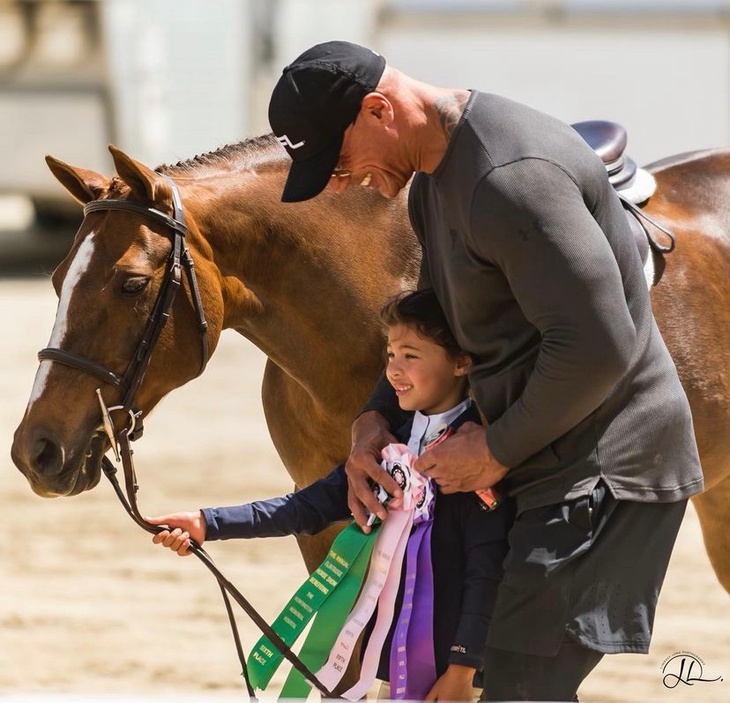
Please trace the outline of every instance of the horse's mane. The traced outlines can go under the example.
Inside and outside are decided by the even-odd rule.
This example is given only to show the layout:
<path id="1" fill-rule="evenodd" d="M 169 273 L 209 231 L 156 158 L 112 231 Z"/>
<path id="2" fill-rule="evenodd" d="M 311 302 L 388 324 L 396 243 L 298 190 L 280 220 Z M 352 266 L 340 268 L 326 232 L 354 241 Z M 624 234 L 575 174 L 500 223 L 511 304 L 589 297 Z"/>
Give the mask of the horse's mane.
<path id="1" fill-rule="evenodd" d="M 270 162 L 272 149 L 276 148 L 282 161 L 286 155 L 273 134 L 271 133 L 249 138 L 240 142 L 223 146 L 216 150 L 197 155 L 189 159 L 173 164 L 163 164 L 154 169 L 159 173 L 182 176 L 198 174 L 202 171 L 211 172 L 246 170 L 261 163 L 265 156 Z"/>
<path id="2" fill-rule="evenodd" d="M 256 169 L 288 169 L 291 162 L 285 150 L 272 133 L 249 138 L 237 143 L 223 146 L 216 150 L 200 154 L 186 160 L 173 164 L 163 164 L 154 169 L 159 173 L 177 177 L 204 178 L 217 176 L 221 174 L 234 174 Z M 402 206 L 402 199 L 406 197 L 406 191 L 398 198 L 390 200 L 384 198 L 374 191 L 363 188 L 349 188 L 346 197 L 337 196 L 336 207 L 348 212 L 353 217 L 359 217 L 371 222 L 377 213 L 388 213 L 398 221 L 405 215 L 405 210 Z M 116 187 L 124 189 L 127 185 L 115 177 L 112 181 L 112 189 Z M 324 202 L 335 202 L 324 198 Z"/>

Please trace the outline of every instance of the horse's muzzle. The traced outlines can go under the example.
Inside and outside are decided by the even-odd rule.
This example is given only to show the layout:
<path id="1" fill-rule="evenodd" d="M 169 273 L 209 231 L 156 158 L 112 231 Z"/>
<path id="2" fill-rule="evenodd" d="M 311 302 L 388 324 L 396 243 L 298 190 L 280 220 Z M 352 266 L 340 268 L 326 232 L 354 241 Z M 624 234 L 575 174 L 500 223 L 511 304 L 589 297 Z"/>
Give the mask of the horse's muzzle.
<path id="1" fill-rule="evenodd" d="M 25 433 L 22 424 L 16 432 L 11 451 L 12 460 L 28 481 L 33 491 L 38 495 L 44 497 L 55 497 L 76 495 L 97 486 L 101 475 L 101 460 L 105 449 L 103 437 L 95 433 L 90 438 L 86 446 L 80 451 L 68 452 L 61 441 L 50 432 L 38 426 Z"/>

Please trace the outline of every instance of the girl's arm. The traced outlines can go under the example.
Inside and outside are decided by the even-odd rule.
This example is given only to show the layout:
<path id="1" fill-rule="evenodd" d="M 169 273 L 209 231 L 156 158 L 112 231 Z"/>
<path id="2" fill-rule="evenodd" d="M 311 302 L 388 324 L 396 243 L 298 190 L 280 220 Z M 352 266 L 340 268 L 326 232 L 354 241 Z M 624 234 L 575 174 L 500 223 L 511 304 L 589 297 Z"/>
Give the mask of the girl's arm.
<path id="1" fill-rule="evenodd" d="M 224 539 L 284 536 L 294 534 L 316 534 L 331 524 L 350 517 L 347 505 L 347 481 L 344 471 L 344 465 L 340 465 L 324 478 L 299 491 L 283 496 L 236 506 L 212 508 L 205 508 L 195 513 L 179 513 L 147 519 L 153 524 L 170 526 L 175 529 L 161 532 L 153 537 L 153 542 L 169 548 L 182 556 L 189 555 L 190 537 L 198 542 Z"/>

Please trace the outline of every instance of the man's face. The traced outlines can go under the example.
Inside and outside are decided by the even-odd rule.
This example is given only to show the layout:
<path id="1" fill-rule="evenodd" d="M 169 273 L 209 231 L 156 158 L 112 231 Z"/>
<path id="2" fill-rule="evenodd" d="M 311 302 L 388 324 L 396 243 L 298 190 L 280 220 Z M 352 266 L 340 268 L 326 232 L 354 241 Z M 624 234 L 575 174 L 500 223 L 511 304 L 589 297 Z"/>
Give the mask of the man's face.
<path id="1" fill-rule="evenodd" d="M 336 192 L 341 192 L 351 186 L 371 188 L 378 191 L 385 198 L 393 198 L 405 187 L 413 172 L 400 156 L 398 131 L 391 122 L 384 120 L 381 112 L 362 108 L 354 123 L 346 130 L 338 164 L 330 179 L 328 187 Z"/>

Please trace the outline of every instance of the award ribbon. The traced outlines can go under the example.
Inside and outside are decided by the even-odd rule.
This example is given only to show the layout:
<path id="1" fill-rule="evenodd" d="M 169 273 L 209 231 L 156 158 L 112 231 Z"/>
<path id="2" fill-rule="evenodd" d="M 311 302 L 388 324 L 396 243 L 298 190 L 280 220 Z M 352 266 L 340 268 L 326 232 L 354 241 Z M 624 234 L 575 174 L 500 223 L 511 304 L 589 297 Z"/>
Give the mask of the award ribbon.
<path id="1" fill-rule="evenodd" d="M 375 542 L 375 534 L 371 533 L 367 541 L 351 566 L 347 576 L 325 601 L 317 613 L 299 654 L 299 658 L 310 671 L 317 671 L 326 661 L 341 627 L 348 615 L 363 583 Z M 292 668 L 281 691 L 280 697 L 306 699 L 312 686 L 297 669 Z M 378 522 L 373 529 L 380 528 Z"/>
<path id="2" fill-rule="evenodd" d="M 436 673 L 433 634 L 433 619 L 434 595 L 431 553 L 431 535 L 433 520 L 433 495 L 430 483 L 427 479 L 427 488 L 414 520 L 415 528 L 409 539 L 407 547 L 403 602 L 392 640 L 389 672 L 391 695 L 392 699 L 423 700 L 436 680 Z"/>
<path id="3" fill-rule="evenodd" d="M 337 536 L 326 558 L 321 564 L 300 587 L 271 626 L 289 647 L 293 644 L 330 595 L 347 576 L 353 564 L 367 543 L 372 541 L 373 533 L 365 535 L 353 521 Z M 267 637 L 261 637 L 247 659 L 251 683 L 256 688 L 264 690 L 283 660 L 283 654 L 277 650 Z M 359 589 L 359 582 L 354 589 Z"/>
<path id="4" fill-rule="evenodd" d="M 381 640 L 375 651 L 374 677 L 381 648 L 391 622 L 398 588 L 403 557 L 412 521 L 412 515 L 402 511 L 393 511 L 381 526 L 376 541 L 367 578 L 359 598 L 339 633 L 326 663 L 315 675 L 330 691 L 340 681 L 350 660 L 360 634 L 373 615 L 376 605 L 378 605 L 378 618 L 363 659 L 360 682 L 362 681 L 368 662 L 368 651 L 373 649 L 370 645 L 377 639 Z M 369 689 L 369 683 L 361 694 L 353 697 L 352 689 L 342 696 L 356 701 Z"/>
<path id="5" fill-rule="evenodd" d="M 432 516 L 433 494 L 431 482 L 411 469 L 411 463 L 415 458 L 405 445 L 390 445 L 383 450 L 384 466 L 398 483 L 403 491 L 402 501 L 393 500 L 388 504 L 389 516 L 381 530 L 380 540 L 385 541 L 388 524 L 397 520 L 400 533 L 397 546 L 393 551 L 392 564 L 380 597 L 377 617 L 363 657 L 360 680 L 342 696 L 350 700 L 358 700 L 364 696 L 372 685 L 376 675 L 384 642 L 393 624 L 394 607 L 399 585 L 404 551 L 411 553 L 410 560 L 411 578 L 406 573 L 406 589 L 420 580 L 426 594 L 431 593 L 431 598 L 419 612 L 426 620 L 418 634 L 428 638 L 431 642 L 418 648 L 425 651 L 424 656 L 416 656 L 416 662 L 425 661 L 425 667 L 428 672 L 426 693 L 435 679 L 435 666 L 432 653 L 428 659 L 428 651 L 433 652 L 432 629 L 433 590 L 430 555 L 430 527 Z M 407 609 L 404 620 L 409 621 L 410 607 L 403 598 Z M 420 604 L 423 600 L 420 590 L 416 589 L 415 595 Z M 416 577 L 417 563 L 426 568 Z M 415 522 L 418 526 L 411 535 L 411 528 Z M 403 620 L 404 612 L 402 607 L 399 620 Z M 408 595 L 407 602 L 412 603 L 413 597 Z M 423 552 L 422 559 L 418 560 L 418 552 Z M 413 676 L 423 675 L 414 670 Z M 391 528 L 394 535 L 397 529 Z"/>

